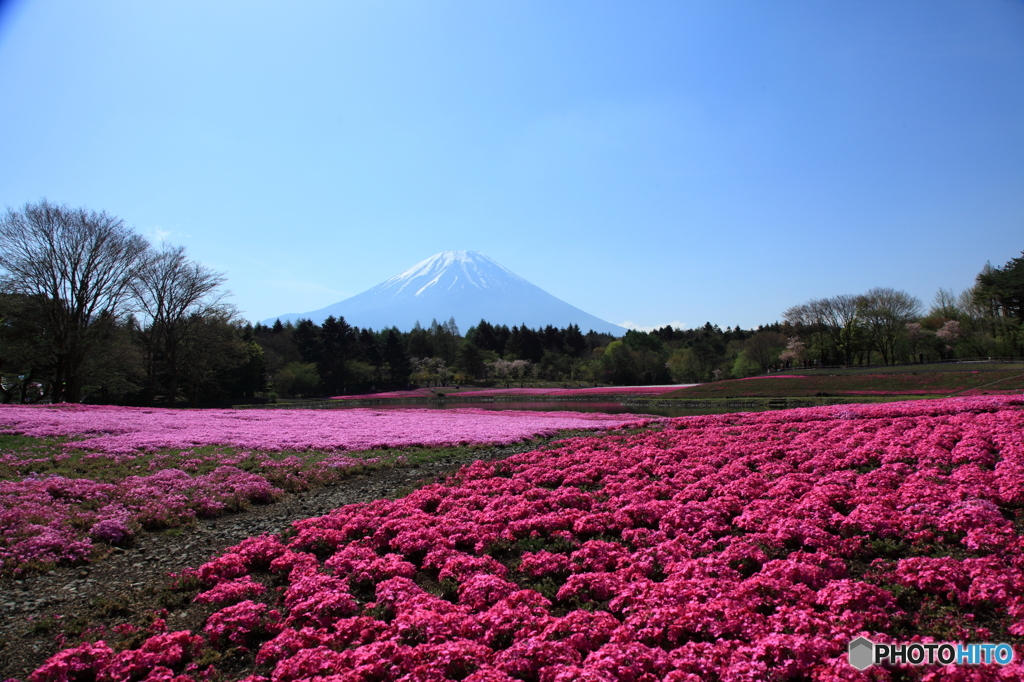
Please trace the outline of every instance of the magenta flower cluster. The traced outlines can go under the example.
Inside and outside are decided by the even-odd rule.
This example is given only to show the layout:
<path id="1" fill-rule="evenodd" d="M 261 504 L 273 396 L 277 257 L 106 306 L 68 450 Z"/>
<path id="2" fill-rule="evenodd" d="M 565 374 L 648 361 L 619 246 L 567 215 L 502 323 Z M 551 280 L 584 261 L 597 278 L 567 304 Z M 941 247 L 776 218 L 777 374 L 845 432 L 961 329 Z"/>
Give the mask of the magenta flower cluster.
<path id="1" fill-rule="evenodd" d="M 0 433 L 17 433 L 36 437 L 81 436 L 86 437 L 68 445 L 116 454 L 215 445 L 269 451 L 292 450 L 364 450 L 381 447 L 442 446 L 477 444 L 504 444 L 566 430 L 614 428 L 638 420 L 636 416 L 593 413 L 494 411 L 469 408 L 450 410 L 381 410 L 364 409 L 326 410 L 184 410 L 81 405 L 41 406 L 0 405 Z"/>
<path id="2" fill-rule="evenodd" d="M 279 498 L 283 490 L 295 491 L 335 481 L 353 467 L 376 463 L 378 458 L 356 458 L 340 453 L 318 453 L 314 456 L 241 451 L 218 450 L 198 452 L 190 450 L 149 454 L 125 453 L 64 452 L 47 458 L 17 451 L 0 453 L 0 464 L 8 475 L 43 470 L 53 463 L 67 464 L 75 459 L 97 479 L 31 474 L 0 482 L 0 574 L 22 573 L 27 565 L 43 566 L 54 563 L 73 563 L 87 560 L 97 541 L 112 545 L 127 544 L 141 528 L 154 529 L 180 526 L 200 517 L 209 517 Z"/>
<path id="3" fill-rule="evenodd" d="M 200 517 L 214 516 L 229 508 L 236 508 L 250 502 L 268 502 L 282 494 L 261 475 L 244 472 L 231 466 L 221 466 L 210 473 L 193 477 L 179 469 L 165 469 L 148 476 L 130 476 L 116 483 L 104 483 L 86 479 L 71 479 L 59 476 L 0 482 L 0 572 L 17 573 L 26 565 L 82 561 L 89 557 L 95 540 L 111 544 L 123 544 L 142 528 L 176 527 Z"/>
<path id="4" fill-rule="evenodd" d="M 1013 641 L 1024 638 L 1024 412 L 1021 400 L 999 397 L 679 418 L 640 434 L 568 439 L 557 447 L 466 467 L 455 484 L 425 487 L 402 499 L 347 506 L 323 517 L 297 522 L 291 538 L 253 537 L 199 568 L 194 575 L 207 586 L 198 600 L 223 605 L 204 626 L 204 647 L 244 647 L 269 669 L 269 682 L 482 681 L 605 682 L 905 679 L 970 681 L 1022 679 L 1019 645 L 1011 666 L 880 668 L 858 674 L 846 661 L 847 642 L 862 634 L 875 641 Z M 100 681 L 134 679 L 196 680 L 215 673 L 172 663 L 147 642 L 142 649 L 113 654 L 94 643 L 66 650 L 35 671 L 30 682 L 58 682 L 88 676 Z"/>

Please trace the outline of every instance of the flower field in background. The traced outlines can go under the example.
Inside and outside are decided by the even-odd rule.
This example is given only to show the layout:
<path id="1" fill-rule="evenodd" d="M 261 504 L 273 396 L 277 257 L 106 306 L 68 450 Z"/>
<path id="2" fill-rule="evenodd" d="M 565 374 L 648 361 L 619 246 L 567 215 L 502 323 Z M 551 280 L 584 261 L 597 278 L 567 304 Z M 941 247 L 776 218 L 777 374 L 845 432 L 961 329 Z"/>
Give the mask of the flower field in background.
<path id="1" fill-rule="evenodd" d="M 436 396 L 439 392 L 452 397 L 475 397 L 532 396 L 565 397 L 599 395 L 656 395 L 679 390 L 684 384 L 664 386 L 617 386 L 567 389 L 559 388 L 522 388 L 456 389 L 448 387 L 441 387 L 433 389 L 420 389 L 348 396 L 337 396 L 331 399 L 340 400 L 362 400 L 384 398 L 411 398 Z"/>
<path id="2" fill-rule="evenodd" d="M 1000 382 L 984 389 L 973 389 L 962 393 L 966 396 L 975 395 L 984 393 L 991 394 L 1010 394 L 1014 393 L 1019 394 L 1024 390 L 1024 375 Z"/>
<path id="3" fill-rule="evenodd" d="M 876 395 L 938 397 L 975 389 L 994 393 L 1020 385 L 1022 374 L 1020 368 L 976 371 L 968 370 L 874 373 L 779 375 L 713 382 L 685 388 L 661 396 L 668 398 L 690 399 L 764 397 L 792 397 Z"/>
<path id="4" fill-rule="evenodd" d="M 401 499 L 346 506 L 326 516 L 296 522 L 291 535 L 253 537 L 179 579 L 202 587 L 195 601 L 218 607 L 199 632 L 160 632 L 121 651 L 100 640 L 64 650 L 34 672 L 30 682 L 69 680 L 192 680 L 249 675 L 248 682 L 484 681 L 606 682 L 808 680 L 1018 680 L 1024 675 L 1024 449 L 1024 402 L 1019 398 L 983 397 L 668 419 L 635 434 L 577 437 L 501 461 L 470 465 L 451 484 L 427 486 Z M 861 634 L 876 642 L 926 641 L 1010 642 L 1017 658 L 1011 666 L 872 668 L 860 674 L 846 662 L 847 643 Z M 220 661 L 248 661 L 237 674 L 217 669 Z"/>
<path id="5" fill-rule="evenodd" d="M 87 560 L 97 542 L 123 544 L 141 529 L 169 528 L 280 497 L 284 493 L 331 482 L 356 467 L 376 463 L 372 454 L 354 458 L 342 453 L 386 447 L 504 444 L 569 429 L 612 428 L 645 420 L 631 415 L 502 412 L 471 410 L 437 412 L 421 410 L 298 410 L 280 411 L 172 410 L 82 406 L 36 407 L 0 406 L 0 435 L 82 438 L 45 447 L 6 447 L 0 451 L 0 574 L 20 573 L 25 567 Z"/>
<path id="6" fill-rule="evenodd" d="M 266 451 L 293 450 L 363 450 L 381 447 L 505 444 L 536 436 L 549 436 L 562 430 L 614 428 L 638 418 L 626 416 L 591 413 L 492 411 L 469 408 L 443 411 L 354 409 L 350 410 L 187 410 L 67 405 L 52 407 L 0 405 L 0 433 L 15 433 L 37 437 L 76 436 L 83 439 L 68 445 L 114 454 L 218 445 Z"/>
<path id="7" fill-rule="evenodd" d="M 468 391 L 457 394 L 464 396 L 511 395 L 526 395 L 528 391 L 532 395 L 541 395 L 555 397 L 566 397 L 596 395 L 656 395 L 677 390 L 683 385 L 670 385 L 668 386 L 621 386 L 563 389 L 491 389 L 479 391 Z"/>

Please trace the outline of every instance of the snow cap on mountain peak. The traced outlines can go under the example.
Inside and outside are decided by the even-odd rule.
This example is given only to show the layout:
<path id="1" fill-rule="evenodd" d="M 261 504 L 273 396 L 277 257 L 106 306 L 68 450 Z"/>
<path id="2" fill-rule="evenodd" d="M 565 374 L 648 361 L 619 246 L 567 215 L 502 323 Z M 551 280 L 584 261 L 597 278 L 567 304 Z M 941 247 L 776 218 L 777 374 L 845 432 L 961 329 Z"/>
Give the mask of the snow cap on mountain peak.
<path id="1" fill-rule="evenodd" d="M 437 287 L 449 289 L 456 287 L 461 288 L 468 285 L 481 289 L 508 287 L 509 281 L 526 282 L 521 278 L 481 253 L 473 251 L 443 251 L 424 260 L 375 288 L 384 291 L 390 290 L 395 296 L 413 284 L 416 297 L 432 288 Z"/>

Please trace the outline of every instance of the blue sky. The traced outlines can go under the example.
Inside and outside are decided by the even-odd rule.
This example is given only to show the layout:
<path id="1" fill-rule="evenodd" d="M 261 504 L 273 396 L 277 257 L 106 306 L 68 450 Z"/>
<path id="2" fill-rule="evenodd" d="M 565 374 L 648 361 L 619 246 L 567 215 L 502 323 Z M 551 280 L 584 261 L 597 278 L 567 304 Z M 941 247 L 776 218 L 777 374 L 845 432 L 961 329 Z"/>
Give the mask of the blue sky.
<path id="1" fill-rule="evenodd" d="M 149 237 L 184 245 L 192 257 L 226 273 L 234 302 L 247 320 L 318 309 L 371 287 L 441 250 L 478 250 L 558 297 L 608 321 L 642 326 L 769 323 L 792 304 L 887 285 L 930 301 L 938 288 L 966 289 L 987 260 L 999 265 L 1024 251 L 1024 4 L 1017 2 L 383 2 L 132 2 L 20 0 L 3 3 L 0 15 L 0 205 L 15 207 L 40 199 L 107 210 Z"/>

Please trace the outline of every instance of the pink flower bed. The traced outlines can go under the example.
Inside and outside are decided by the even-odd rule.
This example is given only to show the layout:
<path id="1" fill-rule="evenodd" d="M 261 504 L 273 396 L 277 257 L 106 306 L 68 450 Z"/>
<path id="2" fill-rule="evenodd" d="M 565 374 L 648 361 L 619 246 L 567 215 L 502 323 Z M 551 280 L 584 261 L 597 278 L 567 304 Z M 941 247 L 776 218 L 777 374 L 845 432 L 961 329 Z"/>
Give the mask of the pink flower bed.
<path id="1" fill-rule="evenodd" d="M 990 395 L 1020 395 L 1024 392 L 1021 388 L 1005 389 L 1000 388 L 997 386 L 990 388 L 981 388 L 968 390 L 958 394 L 965 397 L 969 396 Z"/>
<path id="2" fill-rule="evenodd" d="M 921 389 L 917 390 L 891 391 L 865 390 L 843 390 L 841 394 L 858 395 L 939 395 L 948 394 L 950 390 L 934 390 Z"/>
<path id="3" fill-rule="evenodd" d="M 776 374 L 772 375 L 768 375 L 749 377 L 744 377 L 739 380 L 764 379 L 769 379 L 773 378 L 778 379 L 794 379 L 805 378 L 805 375 L 781 375 Z"/>
<path id="4" fill-rule="evenodd" d="M 178 469 L 165 469 L 150 476 L 130 476 L 117 483 L 102 483 L 86 479 L 71 479 L 57 476 L 19 481 L 0 481 L 0 573 L 19 573 L 25 565 L 84 561 L 90 556 L 94 540 L 116 545 L 126 542 L 142 528 L 176 527 L 200 517 L 213 516 L 246 503 L 271 501 L 282 493 L 261 476 L 245 472 L 230 466 L 222 466 L 209 474 L 193 477 Z"/>
<path id="5" fill-rule="evenodd" d="M 436 391 L 444 392 L 452 389 L 437 388 L 439 389 L 419 388 L 420 389 L 402 390 L 366 394 L 335 396 L 330 399 L 336 400 L 347 400 L 373 398 L 400 398 L 429 397 L 435 394 Z"/>
<path id="6" fill-rule="evenodd" d="M 399 398 L 428 397 L 441 393 L 451 397 L 525 396 L 547 396 L 564 397 L 594 395 L 641 395 L 666 393 L 690 386 L 695 384 L 681 384 L 668 386 L 620 386 L 564 389 L 554 388 L 498 388 L 475 390 L 463 390 L 455 391 L 450 388 L 437 388 L 435 394 L 428 389 L 421 389 L 349 396 L 337 396 L 331 399 L 340 400 L 360 400 L 382 398 Z"/>
<path id="7" fill-rule="evenodd" d="M 26 476 L 21 480 L 0 481 L 0 573 L 20 573 L 26 566 L 87 560 L 96 541 L 117 544 L 129 541 L 139 530 L 180 526 L 200 517 L 210 517 L 255 502 L 267 502 L 284 494 L 279 485 L 292 490 L 330 481 L 348 467 L 375 462 L 334 453 L 312 459 L 294 456 L 275 459 L 263 453 L 233 452 L 159 454 L 140 464 L 140 453 L 216 444 L 265 450 L 356 450 L 387 446 L 507 443 L 569 429 L 612 428 L 645 420 L 634 415 L 458 410 L 439 412 L 420 410 L 308 410 L 282 411 L 178 410 L 69 406 L 55 408 L 0 406 L 0 432 L 42 437 L 87 436 L 65 446 L 100 451 L 83 457 L 141 472 L 115 482 L 100 482 L 84 478 Z M 0 454 L 0 462 L 17 471 L 32 471 L 33 461 L 16 452 Z"/>
<path id="8" fill-rule="evenodd" d="M 198 600 L 221 605 L 199 633 L 161 633 L 137 649 L 115 652 L 102 641 L 64 650 L 33 673 L 30 682 L 130 679 L 200 680 L 218 676 L 216 669 L 195 663 L 202 651 L 244 647 L 269 674 L 247 682 L 402 680 L 670 682 L 784 680 L 1009 680 L 1024 677 L 1020 659 L 1024 628 L 1024 400 L 990 397 L 681 418 L 640 434 L 573 438 L 558 447 L 464 468 L 456 484 L 425 487 L 402 499 L 347 506 L 323 517 L 297 522 L 291 538 L 253 537 L 191 573 L 206 586 Z M 846 663 L 847 643 L 859 635 L 885 641 L 1008 641 L 1016 646 L 1016 661 L 1009 666 L 876 668 L 859 674 Z"/>
<path id="9" fill-rule="evenodd" d="M 98 479 L 33 474 L 0 482 L 0 574 L 20 574 L 29 566 L 82 562 L 89 558 L 97 541 L 112 545 L 128 544 L 140 530 L 178 527 L 203 518 L 278 499 L 286 491 L 297 491 L 335 481 L 354 466 L 375 464 L 377 458 L 354 458 L 338 453 L 325 453 L 315 457 L 290 455 L 273 457 L 264 453 L 219 451 L 199 453 L 187 451 L 142 457 L 132 454 L 83 453 L 78 465 L 91 470 Z M 0 453 L 0 465 L 6 465 L 8 472 L 30 472 L 48 463 L 49 459 L 34 459 L 18 452 Z M 110 481 L 109 471 L 138 473 Z M 70 460 L 71 454 L 54 455 L 54 460 Z"/>
<path id="10" fill-rule="evenodd" d="M 290 450 L 365 450 L 379 447 L 442 446 L 468 444 L 504 444 L 572 429 L 608 429 L 644 419 L 636 416 L 593 413 L 494 411 L 467 408 L 441 411 L 411 409 L 379 411 L 370 409 L 314 410 L 187 410 L 68 405 L 52 407 L 0 405 L 0 433 L 15 433 L 37 437 L 86 436 L 69 446 L 123 453 L 214 445 L 269 451 Z"/>
<path id="11" fill-rule="evenodd" d="M 604 387 L 569 389 L 555 389 L 546 395 L 566 397 L 584 395 L 656 395 L 677 390 L 696 384 L 680 384 L 668 386 L 641 386 L 619 387 Z"/>

